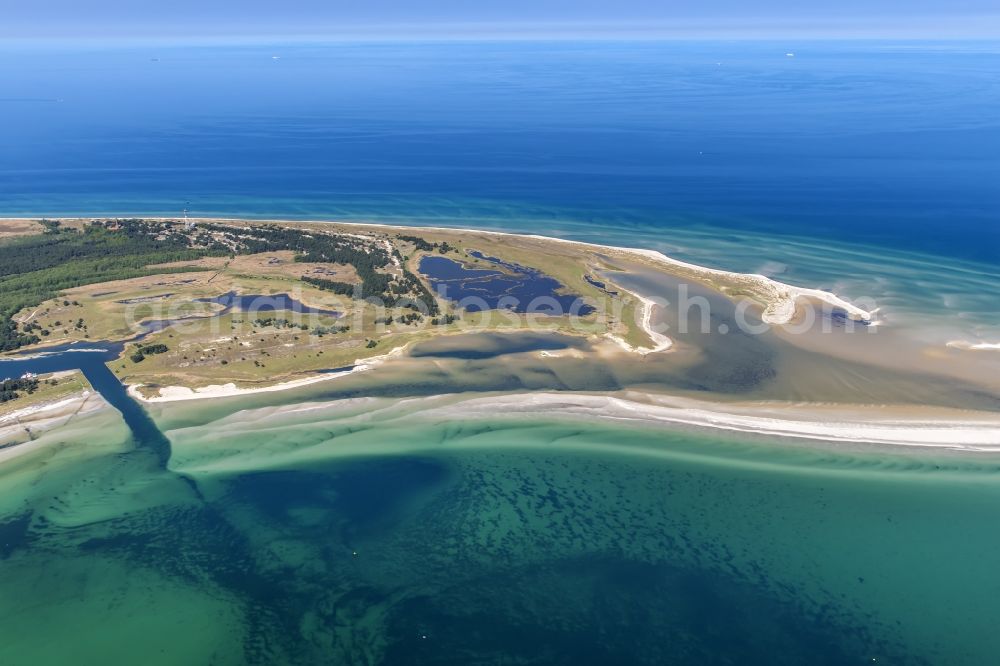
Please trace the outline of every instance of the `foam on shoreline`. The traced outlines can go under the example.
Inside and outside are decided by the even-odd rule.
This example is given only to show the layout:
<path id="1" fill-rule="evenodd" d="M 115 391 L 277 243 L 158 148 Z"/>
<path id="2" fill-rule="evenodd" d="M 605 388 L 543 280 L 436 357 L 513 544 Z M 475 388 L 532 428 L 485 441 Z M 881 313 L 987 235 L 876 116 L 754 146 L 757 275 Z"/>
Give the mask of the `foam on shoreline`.
<path id="1" fill-rule="evenodd" d="M 0 362 L 7 360 L 30 360 L 63 353 L 59 351 L 51 351 L 45 348 L 44 343 L 35 346 L 33 352 L 20 354 L 12 354 L 0 356 Z M 103 353 L 109 350 L 105 348 L 76 348 L 69 351 L 76 353 Z M 65 343 L 59 343 L 48 346 L 55 347 Z"/>

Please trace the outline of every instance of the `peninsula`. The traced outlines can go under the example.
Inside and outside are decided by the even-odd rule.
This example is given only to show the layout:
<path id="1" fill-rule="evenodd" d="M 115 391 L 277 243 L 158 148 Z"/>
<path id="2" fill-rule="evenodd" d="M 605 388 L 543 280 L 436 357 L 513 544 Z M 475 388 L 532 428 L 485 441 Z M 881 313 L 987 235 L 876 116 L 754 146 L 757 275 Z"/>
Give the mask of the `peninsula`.
<path id="1" fill-rule="evenodd" d="M 122 352 L 108 365 L 136 397 L 149 400 L 230 395 L 243 391 L 297 386 L 373 365 L 382 357 L 431 338 L 469 332 L 541 331 L 588 338 L 608 353 L 648 354 L 670 350 L 672 340 L 652 326 L 653 300 L 615 284 L 615 274 L 637 264 L 697 281 L 724 294 L 751 298 L 768 322 L 789 322 L 800 299 L 819 298 L 844 309 L 847 316 L 868 321 L 872 315 L 825 292 L 800 289 L 758 276 L 709 269 L 669 259 L 659 253 L 565 241 L 551 238 L 459 229 L 398 227 L 332 222 L 94 218 L 3 222 L 0 243 L 0 348 L 7 355 L 44 352 L 89 344 L 119 344 Z M 33 399 L 25 393 L 16 403 L 20 407 Z"/>

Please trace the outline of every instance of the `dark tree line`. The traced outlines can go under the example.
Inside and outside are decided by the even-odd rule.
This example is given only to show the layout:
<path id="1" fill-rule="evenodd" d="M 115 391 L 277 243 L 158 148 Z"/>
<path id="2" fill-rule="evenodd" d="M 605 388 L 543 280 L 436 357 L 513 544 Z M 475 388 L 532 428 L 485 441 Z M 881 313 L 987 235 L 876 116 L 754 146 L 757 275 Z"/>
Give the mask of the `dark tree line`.
<path id="1" fill-rule="evenodd" d="M 379 297 L 384 299 L 392 281 L 392 276 L 379 271 L 387 268 L 391 261 L 389 252 L 383 248 L 350 236 L 315 233 L 300 229 L 288 229 L 277 226 L 263 226 L 238 229 L 221 225 L 207 224 L 200 227 L 205 230 L 226 235 L 227 240 L 241 253 L 253 254 L 289 250 L 294 251 L 296 262 L 317 263 L 335 263 L 351 265 L 359 275 L 361 287 L 360 293 L 363 298 Z M 322 288 L 342 295 L 355 295 L 354 285 L 316 278 L 307 278 L 303 280 Z"/>
<path id="2" fill-rule="evenodd" d="M 435 299 L 423 283 L 404 266 L 401 278 L 397 279 L 385 272 L 394 258 L 403 266 L 399 253 L 351 236 L 319 233 L 273 226 L 236 227 L 202 222 L 191 230 L 174 223 L 139 219 L 117 219 L 93 222 L 80 230 L 65 228 L 55 221 L 44 220 L 45 233 L 0 242 L 0 351 L 8 351 L 39 342 L 44 331 L 35 324 L 18 325 L 12 318 L 17 312 L 55 297 L 60 291 L 79 286 L 158 273 L 181 272 L 194 269 L 150 269 L 151 265 L 215 256 L 262 253 L 289 250 L 294 251 L 296 261 L 347 264 L 354 268 L 360 279 L 360 289 L 349 283 L 306 277 L 303 281 L 334 293 L 382 301 L 388 306 L 410 307 L 434 316 L 440 312 Z M 430 247 L 449 251 L 447 244 L 426 244 Z"/>
<path id="3" fill-rule="evenodd" d="M 170 255 L 176 253 L 188 256 L 190 248 L 188 238 L 182 234 L 165 233 L 167 224 L 158 222 L 144 222 L 137 219 L 88 224 L 82 232 L 56 227 L 41 235 L 22 237 L 0 245 L 0 278 L 42 270 L 84 259 L 100 258 L 105 259 L 133 257 L 143 255 L 165 254 Z"/>
<path id="4" fill-rule="evenodd" d="M 297 328 L 304 331 L 309 330 L 309 325 L 307 324 L 291 321 L 286 318 L 268 317 L 254 319 L 253 326 L 264 328 L 268 327 L 285 328 Z"/>
<path id="5" fill-rule="evenodd" d="M 130 356 L 130 358 L 134 363 L 138 363 L 142 361 L 148 356 L 164 353 L 170 350 L 167 345 L 160 343 L 155 344 L 139 345 Z"/>
<path id="6" fill-rule="evenodd" d="M 358 286 L 354 284 L 331 280 L 327 279 L 304 276 L 301 281 L 323 290 L 331 292 L 340 295 L 344 295 L 353 296 Z"/>
<path id="7" fill-rule="evenodd" d="M 397 239 L 414 244 L 415 250 L 425 251 L 429 252 L 437 249 L 440 254 L 445 254 L 455 249 L 446 241 L 439 243 L 432 243 L 421 237 L 409 235 L 397 235 Z"/>
<path id="8" fill-rule="evenodd" d="M 39 342 L 41 330 L 31 324 L 21 327 L 11 318 L 19 311 L 54 297 L 61 291 L 78 286 L 157 273 L 180 272 L 187 269 L 148 269 L 148 265 L 193 259 L 223 252 L 221 248 L 196 247 L 188 235 L 180 232 L 167 223 L 129 219 L 90 223 L 80 231 L 61 227 L 57 222 L 47 222 L 45 233 L 13 239 L 0 243 L 0 351 L 8 351 Z"/>
<path id="9" fill-rule="evenodd" d="M 19 398 L 21 391 L 30 395 L 36 391 L 39 385 L 39 380 L 34 378 L 28 379 L 20 378 L 18 379 L 6 379 L 0 382 L 0 403 L 4 403 Z"/>

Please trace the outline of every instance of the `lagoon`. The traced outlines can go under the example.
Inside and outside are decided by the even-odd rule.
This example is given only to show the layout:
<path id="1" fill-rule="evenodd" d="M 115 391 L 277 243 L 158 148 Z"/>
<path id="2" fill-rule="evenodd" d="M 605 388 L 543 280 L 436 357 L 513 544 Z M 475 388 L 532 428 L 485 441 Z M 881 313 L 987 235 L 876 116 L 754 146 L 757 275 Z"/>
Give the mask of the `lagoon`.
<path id="1" fill-rule="evenodd" d="M 996 410 L 996 396 L 973 387 L 867 370 L 855 357 L 819 363 L 809 349 L 779 349 L 773 338 L 677 335 L 677 361 L 638 357 L 611 366 L 588 359 L 525 360 L 550 348 L 542 342 L 428 345 L 413 362 L 289 392 L 121 409 L 132 429 L 121 429 L 118 413 L 92 415 L 44 435 L 0 466 L 0 663 L 438 663 L 822 663 L 993 664 L 996 654 L 999 463 L 994 455 L 804 442 L 532 415 L 434 416 L 423 398 L 458 401 L 448 394 L 529 395 L 533 391 L 653 389 L 714 395 L 725 402 L 822 401 Z M 877 300 L 890 332 L 869 355 L 892 356 L 893 328 L 920 331 L 929 344 L 1000 341 L 996 307 L 998 249 L 998 49 L 991 43 L 820 42 L 789 44 L 652 42 L 280 44 L 42 50 L 3 44 L 0 61 L 7 91 L 0 105 L 0 207 L 5 214 L 196 214 L 384 221 L 516 231 L 661 250 L 677 258 Z M 76 351 L 32 363 L 94 365 L 94 384 L 121 392 L 100 353 Z M 659 283 L 641 274 L 625 286 L 654 288 Z"/>
<path id="2" fill-rule="evenodd" d="M 419 269 L 422 274 L 429 279 L 434 290 L 439 296 L 455 302 L 467 312 L 476 312 L 494 309 L 508 309 L 518 313 L 567 314 L 582 316 L 595 312 L 595 308 L 576 295 L 560 293 L 562 286 L 558 281 L 535 269 L 505 263 L 472 250 L 471 255 L 502 267 L 505 271 L 468 267 L 450 258 L 437 256 L 426 256 L 421 259 Z"/>

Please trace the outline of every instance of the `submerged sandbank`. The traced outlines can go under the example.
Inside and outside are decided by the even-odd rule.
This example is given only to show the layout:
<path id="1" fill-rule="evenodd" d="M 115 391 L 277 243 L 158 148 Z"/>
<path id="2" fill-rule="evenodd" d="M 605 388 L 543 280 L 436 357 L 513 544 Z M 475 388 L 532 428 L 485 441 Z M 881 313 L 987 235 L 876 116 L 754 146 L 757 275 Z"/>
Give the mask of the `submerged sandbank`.
<path id="1" fill-rule="evenodd" d="M 504 395 L 472 398 L 425 412 L 423 416 L 524 418 L 525 416 L 623 420 L 642 425 L 707 428 L 770 436 L 821 441 L 928 447 L 970 451 L 1000 451 L 1000 415 L 943 413 L 937 418 L 928 418 L 912 408 L 890 408 L 883 406 L 830 407 L 822 405 L 783 403 L 753 404 L 727 404 L 627 391 L 624 396 L 541 392 L 521 395 Z"/>
<path id="2" fill-rule="evenodd" d="M 346 433 L 376 423 L 408 429 L 416 423 L 468 423 L 511 420 L 521 422 L 569 421 L 577 425 L 611 423 L 671 431 L 720 431 L 792 441 L 811 441 L 819 445 L 870 445 L 969 452 L 1000 452 L 1000 415 L 943 408 L 927 409 L 904 406 L 827 405 L 784 402 L 720 403 L 635 391 L 607 394 L 552 392 L 441 395 L 398 399 L 378 398 L 354 398 L 242 410 L 213 422 L 178 431 L 208 444 L 222 432 L 283 430 L 322 421 L 328 432 L 343 428 Z"/>
<path id="3" fill-rule="evenodd" d="M 976 451 L 1000 451 L 1000 416 L 978 415 L 975 419 L 970 415 L 951 414 L 937 418 L 922 418 L 917 410 L 902 407 L 864 406 L 833 408 L 823 405 L 783 404 L 779 403 L 739 405 L 714 403 L 673 397 L 629 392 L 626 397 L 571 394 L 542 393 L 523 396 L 502 396 L 497 399 L 472 399 L 461 404 L 462 413 L 475 413 L 480 409 L 486 413 L 529 414 L 623 420 L 658 426 L 691 426 L 753 434 L 824 441 L 932 447 Z"/>

